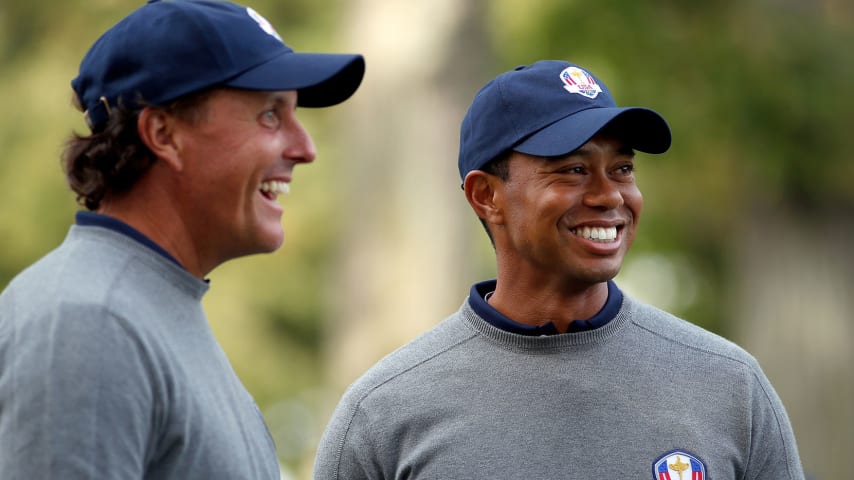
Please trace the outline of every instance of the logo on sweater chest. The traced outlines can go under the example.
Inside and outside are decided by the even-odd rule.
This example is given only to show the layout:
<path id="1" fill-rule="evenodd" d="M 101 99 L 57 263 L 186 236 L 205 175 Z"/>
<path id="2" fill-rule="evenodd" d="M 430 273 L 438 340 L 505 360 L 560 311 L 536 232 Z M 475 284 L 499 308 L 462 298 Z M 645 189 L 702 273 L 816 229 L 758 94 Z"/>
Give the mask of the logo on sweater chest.
<path id="1" fill-rule="evenodd" d="M 653 463 L 653 480 L 706 480 L 706 471 L 704 463 L 697 457 L 682 450 L 676 450 L 664 454 L 657 460 Z"/>

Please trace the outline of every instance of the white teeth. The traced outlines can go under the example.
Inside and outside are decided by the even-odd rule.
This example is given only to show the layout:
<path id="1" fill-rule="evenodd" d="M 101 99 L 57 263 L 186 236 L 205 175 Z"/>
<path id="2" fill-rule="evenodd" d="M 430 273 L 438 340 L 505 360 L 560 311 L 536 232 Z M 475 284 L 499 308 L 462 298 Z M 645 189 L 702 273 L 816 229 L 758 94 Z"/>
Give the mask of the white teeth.
<path id="1" fill-rule="evenodd" d="M 593 227 L 585 226 L 577 229 L 573 229 L 573 233 L 586 239 L 598 242 L 610 242 L 615 240 L 617 236 L 617 227 Z"/>
<path id="2" fill-rule="evenodd" d="M 281 181 L 267 181 L 261 183 L 260 187 L 260 191 L 267 193 L 272 193 L 275 197 L 279 194 L 288 194 L 290 190 L 289 184 L 285 182 Z"/>

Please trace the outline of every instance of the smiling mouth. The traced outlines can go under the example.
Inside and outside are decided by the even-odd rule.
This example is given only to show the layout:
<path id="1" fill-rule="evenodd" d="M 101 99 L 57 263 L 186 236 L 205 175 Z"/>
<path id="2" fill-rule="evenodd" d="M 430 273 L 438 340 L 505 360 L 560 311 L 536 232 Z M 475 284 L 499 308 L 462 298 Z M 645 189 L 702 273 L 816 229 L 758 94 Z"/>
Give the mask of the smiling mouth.
<path id="1" fill-rule="evenodd" d="M 614 242 L 616 239 L 618 230 L 616 226 L 606 227 L 593 227 L 586 226 L 570 229 L 571 233 L 584 239 L 595 242 L 606 243 Z"/>
<path id="2" fill-rule="evenodd" d="M 266 181 L 261 183 L 259 190 L 263 196 L 271 200 L 275 200 L 279 194 L 287 195 L 290 191 L 289 183 L 282 181 Z"/>

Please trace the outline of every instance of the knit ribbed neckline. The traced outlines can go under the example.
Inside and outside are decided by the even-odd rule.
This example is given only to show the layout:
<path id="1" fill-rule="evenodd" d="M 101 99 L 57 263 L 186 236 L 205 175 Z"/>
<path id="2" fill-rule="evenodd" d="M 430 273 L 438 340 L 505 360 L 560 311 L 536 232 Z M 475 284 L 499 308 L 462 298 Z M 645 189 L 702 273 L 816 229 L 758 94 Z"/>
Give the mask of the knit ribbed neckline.
<path id="1" fill-rule="evenodd" d="M 582 332 L 540 336 L 528 336 L 509 332 L 496 328 L 476 314 L 469 304 L 468 299 L 463 303 L 459 313 L 466 326 L 472 329 L 479 335 L 494 343 L 516 350 L 539 351 L 550 353 L 555 349 L 585 345 L 604 342 L 617 334 L 630 323 L 633 309 L 633 302 L 628 296 L 624 296 L 622 305 L 616 317 L 605 325 L 596 329 Z"/>

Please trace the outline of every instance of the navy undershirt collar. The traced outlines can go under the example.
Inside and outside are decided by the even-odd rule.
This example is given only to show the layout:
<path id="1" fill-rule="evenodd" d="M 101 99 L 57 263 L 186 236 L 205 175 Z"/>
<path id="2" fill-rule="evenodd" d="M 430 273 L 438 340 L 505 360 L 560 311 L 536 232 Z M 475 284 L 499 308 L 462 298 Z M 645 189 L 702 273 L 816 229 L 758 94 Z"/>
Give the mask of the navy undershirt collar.
<path id="1" fill-rule="evenodd" d="M 143 234 L 129 225 L 115 218 L 109 216 L 88 211 L 78 211 L 76 214 L 76 224 L 82 226 L 90 226 L 106 228 L 113 231 L 120 233 L 131 238 L 156 252 L 172 262 L 183 268 L 183 266 L 171 255 L 167 251 Z"/>
<path id="2" fill-rule="evenodd" d="M 492 325 L 502 330 L 513 333 L 532 336 L 553 335 L 560 333 L 552 322 L 539 326 L 521 324 L 508 318 L 493 307 L 486 301 L 485 296 L 495 290 L 497 283 L 496 279 L 477 283 L 472 286 L 469 297 L 469 303 L 472 308 L 479 316 Z M 608 297 L 604 306 L 597 314 L 587 320 L 575 320 L 569 325 L 567 333 L 572 333 L 592 330 L 603 326 L 615 318 L 621 307 L 623 299 L 623 295 L 621 291 L 613 281 L 608 281 Z"/>

